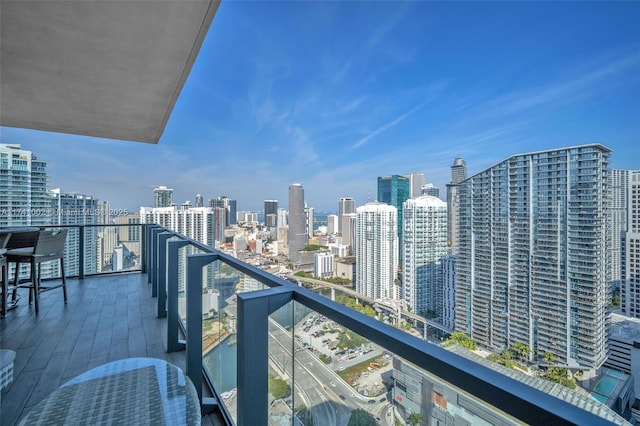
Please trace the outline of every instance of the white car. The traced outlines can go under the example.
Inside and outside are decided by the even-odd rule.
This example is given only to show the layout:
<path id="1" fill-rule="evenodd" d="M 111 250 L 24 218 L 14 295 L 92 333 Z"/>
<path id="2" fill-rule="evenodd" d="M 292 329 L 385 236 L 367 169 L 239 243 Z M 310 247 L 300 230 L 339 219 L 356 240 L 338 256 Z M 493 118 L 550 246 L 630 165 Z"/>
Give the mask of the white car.
<path id="1" fill-rule="evenodd" d="M 336 387 L 336 383 L 332 381 L 331 383 L 330 381 L 330 386 L 332 387 Z"/>

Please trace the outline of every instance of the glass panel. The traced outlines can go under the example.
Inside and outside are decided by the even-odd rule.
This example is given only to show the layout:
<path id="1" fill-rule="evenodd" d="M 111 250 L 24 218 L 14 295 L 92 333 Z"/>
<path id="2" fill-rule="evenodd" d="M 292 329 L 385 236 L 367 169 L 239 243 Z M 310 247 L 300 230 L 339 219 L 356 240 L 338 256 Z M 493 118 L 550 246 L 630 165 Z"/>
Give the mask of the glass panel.
<path id="1" fill-rule="evenodd" d="M 204 268 L 203 277 L 203 365 L 214 386 L 233 419 L 237 419 L 236 411 L 237 401 L 236 395 L 237 389 L 237 358 L 236 335 L 237 302 L 236 293 L 259 290 L 265 288 L 263 284 L 219 260 Z"/>
<path id="2" fill-rule="evenodd" d="M 520 424 L 520 422 L 395 355 L 385 348 L 297 302 L 292 302 L 271 316 L 269 330 L 269 372 L 281 384 L 272 384 L 268 401 L 270 420 L 278 424 L 293 424 L 292 411 L 298 420 L 295 424 L 316 425 L 334 424 L 339 425 L 356 424 L 452 424 L 457 421 L 464 421 L 470 424 Z M 273 395 L 272 389 L 279 391 L 279 395 Z"/>
<path id="3" fill-rule="evenodd" d="M 178 254 L 179 258 L 178 263 L 178 315 L 184 326 L 186 327 L 186 276 L 187 270 L 186 261 L 188 255 L 204 253 L 205 252 L 190 244 L 179 249 Z M 203 282 L 206 278 L 206 275 L 203 276 Z"/>
<path id="4" fill-rule="evenodd" d="M 270 424 L 286 425 L 292 423 L 293 410 L 300 401 L 299 394 L 301 389 L 296 389 L 292 394 L 292 387 L 297 366 L 294 367 L 294 359 L 293 354 L 295 350 L 301 350 L 300 345 L 295 344 L 291 330 L 295 319 L 293 302 L 290 302 L 272 314 L 269 319 L 268 356 L 268 399 Z"/>

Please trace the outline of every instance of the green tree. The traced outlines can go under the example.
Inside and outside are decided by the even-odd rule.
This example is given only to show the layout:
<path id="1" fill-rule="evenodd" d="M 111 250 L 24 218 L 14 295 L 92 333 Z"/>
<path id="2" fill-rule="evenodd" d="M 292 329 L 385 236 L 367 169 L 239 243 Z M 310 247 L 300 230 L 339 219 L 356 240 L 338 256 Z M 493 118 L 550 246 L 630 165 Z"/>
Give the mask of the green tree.
<path id="1" fill-rule="evenodd" d="M 419 425 L 422 421 L 422 416 L 418 413 L 415 412 L 410 415 L 408 420 L 411 425 L 415 426 Z"/>
<path id="2" fill-rule="evenodd" d="M 552 364 L 556 362 L 556 358 L 554 354 L 550 352 L 546 352 L 545 355 L 545 360 L 548 364 Z"/>
<path id="3" fill-rule="evenodd" d="M 371 414 L 363 409 L 359 408 L 352 411 L 349 421 L 347 426 L 378 426 L 375 417 Z"/>
<path id="4" fill-rule="evenodd" d="M 448 339 L 443 342 L 441 346 L 448 346 L 458 344 L 470 350 L 475 350 L 477 347 L 477 343 L 472 339 L 464 333 L 460 332 L 453 332 Z"/>
<path id="5" fill-rule="evenodd" d="M 286 381 L 269 374 L 268 379 L 268 392 L 276 399 L 280 399 L 284 398 L 290 394 L 290 388 Z"/>
<path id="6" fill-rule="evenodd" d="M 531 350 L 529 346 L 521 342 L 516 342 L 511 348 L 522 362 L 526 362 L 528 356 L 531 352 Z"/>
<path id="7" fill-rule="evenodd" d="M 542 377 L 546 379 L 560 384 L 570 389 L 575 389 L 576 386 L 574 378 L 569 376 L 567 368 L 561 367 L 549 367 Z"/>

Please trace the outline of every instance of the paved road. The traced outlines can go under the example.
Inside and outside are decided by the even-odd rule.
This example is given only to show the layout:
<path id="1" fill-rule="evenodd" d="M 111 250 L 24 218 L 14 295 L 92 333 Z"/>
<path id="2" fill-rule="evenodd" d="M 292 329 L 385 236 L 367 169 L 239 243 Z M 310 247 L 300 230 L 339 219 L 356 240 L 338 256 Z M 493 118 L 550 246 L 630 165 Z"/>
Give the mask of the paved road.
<path id="1" fill-rule="evenodd" d="M 270 321 L 270 357 L 278 363 L 287 373 L 290 377 L 294 377 L 295 385 L 301 397 L 312 412 L 317 424 L 324 425 L 347 425 L 351 411 L 356 408 L 362 408 L 377 417 L 384 415 L 385 406 L 390 405 L 386 402 L 382 403 L 373 398 L 366 398 L 356 392 L 335 373 L 312 353 L 297 342 L 292 342 L 291 334 L 274 321 Z M 295 357 L 292 357 L 291 352 L 292 344 L 295 352 Z M 294 405 L 300 405 L 295 400 Z M 295 366 L 292 372 L 291 365 Z"/>

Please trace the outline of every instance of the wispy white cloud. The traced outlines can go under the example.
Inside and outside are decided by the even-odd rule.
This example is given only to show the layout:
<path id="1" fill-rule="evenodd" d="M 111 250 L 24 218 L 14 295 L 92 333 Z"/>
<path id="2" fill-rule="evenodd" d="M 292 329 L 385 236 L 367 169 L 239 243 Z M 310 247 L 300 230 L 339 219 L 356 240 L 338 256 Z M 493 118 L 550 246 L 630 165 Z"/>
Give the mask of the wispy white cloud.
<path id="1" fill-rule="evenodd" d="M 358 148 L 366 144 L 372 139 L 380 134 L 397 125 L 408 118 L 414 114 L 422 108 L 433 99 L 429 98 L 419 104 L 408 111 L 398 116 L 392 120 L 381 126 L 376 129 L 367 135 L 356 142 L 351 148 Z"/>
<path id="2" fill-rule="evenodd" d="M 575 69 L 565 74 L 563 78 L 523 90 L 506 94 L 477 106 L 486 112 L 481 116 L 504 116 L 523 112 L 538 107 L 549 105 L 555 106 L 572 103 L 591 97 L 608 89 L 613 85 L 625 83 L 614 77 L 638 67 L 639 60 L 637 51 L 633 52 L 623 55 L 611 61 L 607 61 L 589 70 Z"/>

